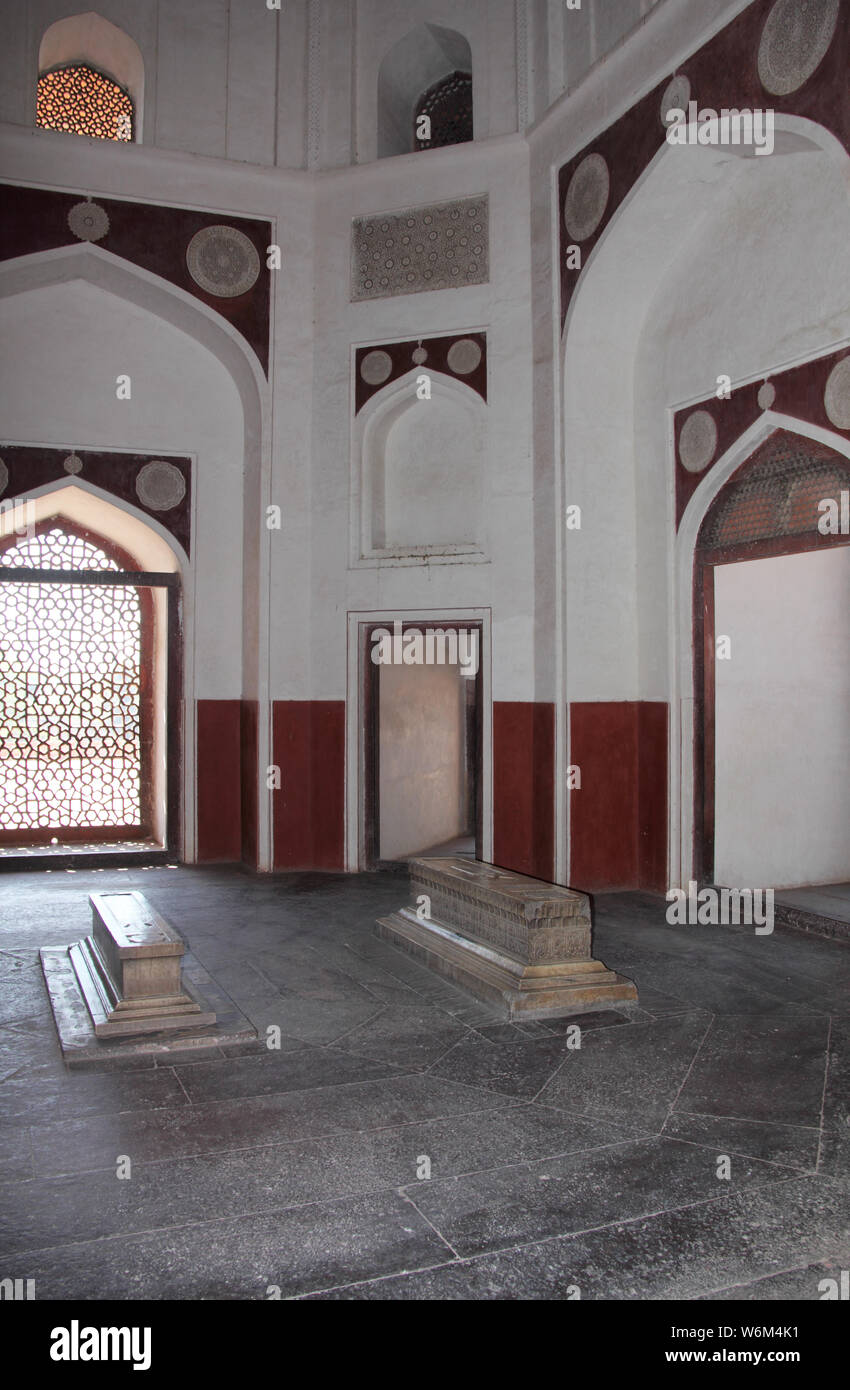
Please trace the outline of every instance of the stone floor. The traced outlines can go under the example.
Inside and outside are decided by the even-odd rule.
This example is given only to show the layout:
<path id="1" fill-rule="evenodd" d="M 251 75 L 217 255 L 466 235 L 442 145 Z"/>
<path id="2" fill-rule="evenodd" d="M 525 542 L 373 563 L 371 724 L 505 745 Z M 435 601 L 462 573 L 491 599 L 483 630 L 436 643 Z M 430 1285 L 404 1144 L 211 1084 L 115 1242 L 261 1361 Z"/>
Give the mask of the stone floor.
<path id="1" fill-rule="evenodd" d="M 576 1285 L 583 1299 L 818 1299 L 818 1281 L 848 1266 L 850 951 L 844 944 L 789 933 L 758 937 L 745 928 L 667 926 L 663 900 L 633 893 L 601 897 L 596 904 L 595 955 L 639 984 L 640 1008 L 582 1017 L 581 1049 L 570 1048 L 566 1023 L 512 1026 L 372 936 L 373 919 L 406 901 L 405 875 L 252 877 L 238 870 L 158 869 L 5 875 L 0 880 L 0 1277 L 35 1278 L 37 1299 L 264 1299 L 275 1285 L 283 1296 L 343 1299 L 564 1299 Z M 88 929 L 87 891 L 139 886 L 186 937 L 193 951 L 260 1029 L 281 1027 L 281 1050 L 245 1055 L 69 1075 L 63 1068 L 37 960 L 37 947 L 70 942 Z M 120 1155 L 132 1159 L 130 1179 L 115 1176 Z M 717 1176 L 723 1154 L 730 1160 L 729 1180 Z"/>

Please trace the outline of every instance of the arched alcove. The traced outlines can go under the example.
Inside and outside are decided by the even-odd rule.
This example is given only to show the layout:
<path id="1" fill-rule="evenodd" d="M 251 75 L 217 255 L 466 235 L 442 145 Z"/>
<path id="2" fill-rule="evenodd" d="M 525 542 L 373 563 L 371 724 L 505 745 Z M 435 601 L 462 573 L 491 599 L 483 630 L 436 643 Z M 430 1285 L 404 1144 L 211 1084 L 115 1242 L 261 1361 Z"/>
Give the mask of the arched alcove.
<path id="1" fill-rule="evenodd" d="M 243 588 L 243 571 L 262 567 L 268 533 L 259 522 L 262 475 L 268 467 L 267 386 L 255 354 L 225 320 L 185 292 L 101 249 L 82 244 L 8 262 L 0 268 L 0 308 L 19 349 L 5 372 L 7 441 L 81 450 L 84 471 L 74 479 L 86 502 L 69 487 L 65 504 L 90 509 L 111 503 L 85 483 L 85 450 L 110 450 L 157 457 L 181 453 L 193 459 L 191 565 L 163 526 L 147 515 L 141 522 L 120 502 L 127 550 L 139 539 L 137 524 L 150 527 L 146 550 L 159 548 L 159 559 L 149 554 L 145 562 L 164 572 L 182 567 L 184 727 L 183 840 L 185 858 L 193 860 L 196 840 L 195 712 L 198 701 L 256 698 L 267 631 L 259 604 L 243 595 L 263 591 L 257 576 Z M 132 377 L 132 399 L 116 398 L 116 374 L 121 370 Z"/>
<path id="2" fill-rule="evenodd" d="M 673 454 L 669 411 L 712 395 L 719 373 L 729 372 L 734 386 L 824 354 L 841 341 L 845 321 L 836 315 L 835 259 L 822 251 L 822 242 L 849 218 L 845 194 L 847 154 L 833 136 L 809 120 L 776 116 L 776 153 L 757 160 L 718 148 L 661 146 L 653 162 L 627 195 L 587 258 L 567 315 L 563 345 L 563 473 L 558 485 L 564 501 L 582 503 L 582 531 L 567 534 L 559 508 L 566 704 L 654 703 L 668 706 L 667 770 L 648 794 L 668 822 L 668 883 L 686 882 L 693 868 L 692 782 L 684 786 L 684 765 L 692 755 L 692 692 L 682 675 Z M 560 835 L 567 822 L 566 794 L 561 792 Z M 570 735 L 560 744 L 569 763 Z M 810 259 L 801 259 L 798 247 L 806 245 Z"/>
<path id="3" fill-rule="evenodd" d="M 848 669 L 839 661 L 847 646 L 832 641 L 835 629 L 845 629 L 850 601 L 850 545 L 846 536 L 819 531 L 819 502 L 850 488 L 850 442 L 830 430 L 767 410 L 707 472 L 684 512 L 675 543 L 677 688 L 681 691 L 680 722 L 681 877 L 739 886 L 789 886 L 841 876 L 847 863 L 846 830 L 850 817 L 842 771 L 850 741 L 847 725 Z M 750 860 L 750 883 L 737 884 L 754 834 L 761 853 Z M 776 824 L 770 842 L 762 834 L 767 807 Z M 814 716 L 813 692 L 825 699 L 824 709 Z M 801 820 L 795 818 L 808 797 L 811 803 Z M 718 645 L 718 638 L 729 638 L 729 651 Z M 770 739 L 779 744 L 768 757 Z"/>
<path id="4" fill-rule="evenodd" d="M 144 62 L 139 47 L 127 33 L 95 12 L 90 11 L 59 20 L 49 26 L 42 36 L 38 57 L 38 76 L 55 69 L 73 64 L 85 64 L 104 74 L 124 89 L 132 100 L 134 112 L 134 141 L 140 143 L 142 138 L 144 103 Z"/>
<path id="5" fill-rule="evenodd" d="M 394 45 L 381 61 L 378 78 L 378 158 L 408 153 L 417 148 L 414 133 L 417 107 L 424 97 L 446 79 L 450 79 L 455 73 L 472 74 L 472 57 L 469 41 L 459 32 L 440 25 L 425 23 L 412 30 Z"/>
<path id="6" fill-rule="evenodd" d="M 487 407 L 474 390 L 438 372 L 428 373 L 428 398 L 419 398 L 420 372 L 413 371 L 375 395 L 359 414 L 353 436 L 352 511 L 356 563 L 407 562 L 481 556 L 486 548 L 484 467 Z"/>

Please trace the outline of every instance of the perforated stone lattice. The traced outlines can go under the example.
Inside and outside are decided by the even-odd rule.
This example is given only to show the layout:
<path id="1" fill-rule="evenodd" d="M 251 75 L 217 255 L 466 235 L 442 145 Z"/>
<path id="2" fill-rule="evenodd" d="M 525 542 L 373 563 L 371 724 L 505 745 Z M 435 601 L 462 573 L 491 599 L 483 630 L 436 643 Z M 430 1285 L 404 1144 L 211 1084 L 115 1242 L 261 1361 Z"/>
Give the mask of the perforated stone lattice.
<path id="1" fill-rule="evenodd" d="M 427 91 L 417 107 L 414 123 L 414 136 L 417 148 L 424 149 L 467 142 L 473 140 L 473 111 L 472 78 L 470 73 L 458 70 L 435 84 Z M 431 123 L 431 134 L 429 139 L 420 139 L 417 134 L 418 118 L 422 115 L 429 116 Z"/>
<path id="2" fill-rule="evenodd" d="M 127 142 L 133 139 L 134 109 L 132 99 L 115 82 L 85 64 L 73 64 L 42 75 L 38 80 L 36 126 L 92 137 Z"/>
<path id="3" fill-rule="evenodd" d="M 400 212 L 354 219 L 352 226 L 351 276 L 351 300 L 356 301 L 487 282 L 489 275 L 488 222 L 488 198 L 479 198 L 406 209 Z"/>
<path id="4" fill-rule="evenodd" d="M 701 531 L 699 545 L 701 550 L 713 550 L 767 538 L 807 534 L 816 531 L 820 514 L 818 504 L 823 498 L 837 498 L 841 490 L 850 487 L 850 460 L 846 467 L 837 462 L 813 460 L 808 446 L 777 443 L 768 457 L 749 468 L 739 482 L 731 482 L 709 511 Z"/>
<path id="5" fill-rule="evenodd" d="M 141 761 L 140 716 L 141 607 L 137 589 L 127 585 L 0 583 L 0 615 L 4 639 L 0 648 L 0 823 L 9 830 L 133 827 L 140 825 Z M 57 527 L 0 552 L 0 566 L 7 568 L 81 570 L 118 570 L 116 563 L 92 544 Z"/>

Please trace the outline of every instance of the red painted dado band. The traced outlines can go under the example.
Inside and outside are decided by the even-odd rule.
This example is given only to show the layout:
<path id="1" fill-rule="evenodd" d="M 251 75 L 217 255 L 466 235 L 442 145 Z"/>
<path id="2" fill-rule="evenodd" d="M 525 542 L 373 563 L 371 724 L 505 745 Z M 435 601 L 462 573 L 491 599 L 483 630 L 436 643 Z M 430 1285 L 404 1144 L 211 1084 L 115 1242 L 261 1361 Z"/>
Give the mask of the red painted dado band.
<path id="1" fill-rule="evenodd" d="M 257 703 L 247 700 L 198 701 L 198 860 L 257 864 L 257 795 L 272 796 L 275 869 L 344 870 L 345 705 L 343 701 L 276 701 L 272 713 L 274 760 L 281 772 L 281 789 L 265 791 L 265 770 L 257 768 Z M 571 706 L 571 763 L 581 767 L 581 788 L 571 792 L 571 884 L 588 891 L 638 887 L 661 890 L 666 886 L 667 796 L 667 703 L 629 701 L 576 703 Z M 493 708 L 494 862 L 548 881 L 555 877 L 555 708 L 549 702 L 495 702 Z"/>

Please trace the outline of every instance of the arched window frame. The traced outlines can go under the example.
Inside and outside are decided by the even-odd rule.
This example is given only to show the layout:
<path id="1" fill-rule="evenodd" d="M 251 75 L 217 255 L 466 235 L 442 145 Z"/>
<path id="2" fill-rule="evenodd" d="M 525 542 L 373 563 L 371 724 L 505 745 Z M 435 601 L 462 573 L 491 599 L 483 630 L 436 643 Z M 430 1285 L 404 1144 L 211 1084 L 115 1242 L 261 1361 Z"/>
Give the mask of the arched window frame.
<path id="1" fill-rule="evenodd" d="M 421 103 L 434 87 L 459 72 L 468 73 L 474 85 L 474 66 L 470 43 L 463 33 L 437 24 L 424 23 L 411 30 L 385 53 L 378 70 L 377 91 L 377 158 L 415 152 L 421 148 L 415 137 L 415 115 Z"/>
<path id="2" fill-rule="evenodd" d="M 136 558 L 106 536 L 57 511 L 31 523 L 25 510 L 17 513 L 27 526 L 24 534 L 14 528 L 14 513 L 8 519 L 13 523 L 0 536 L 0 556 L 31 536 L 59 529 L 96 547 L 117 565 L 117 570 L 79 569 L 72 572 L 31 569 L 14 569 L 0 564 L 0 583 L 20 581 L 25 577 L 31 582 L 55 583 L 124 585 L 137 589 L 140 605 L 140 679 L 141 807 L 140 826 L 129 835 L 127 828 L 65 827 L 31 831 L 25 838 L 19 830 L 0 830 L 0 843 L 46 843 L 59 833 L 63 842 L 151 839 L 161 843 L 165 851 L 179 848 L 179 774 L 182 761 L 179 725 L 182 653 L 180 630 L 180 579 L 178 573 L 139 571 Z M 156 760 L 166 758 L 168 773 L 160 805 L 154 805 L 157 794 Z M 158 709 L 157 689 L 163 684 L 156 668 L 161 660 L 167 669 L 165 701 Z"/>
<path id="3" fill-rule="evenodd" d="M 140 48 L 126 32 L 94 12 L 90 11 L 65 18 L 50 25 L 43 34 L 39 46 L 36 80 L 33 93 L 33 123 L 35 118 L 38 79 L 50 72 L 76 65 L 85 66 L 114 83 L 130 98 L 133 108 L 133 122 L 132 143 L 142 143 L 144 111 L 144 62 Z"/>

